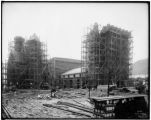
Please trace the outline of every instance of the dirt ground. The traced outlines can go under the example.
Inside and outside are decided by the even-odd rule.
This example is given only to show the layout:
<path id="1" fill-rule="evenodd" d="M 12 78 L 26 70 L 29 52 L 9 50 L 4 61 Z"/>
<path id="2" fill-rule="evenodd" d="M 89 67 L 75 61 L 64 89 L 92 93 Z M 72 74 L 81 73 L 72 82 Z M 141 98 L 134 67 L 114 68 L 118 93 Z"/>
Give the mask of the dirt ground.
<path id="1" fill-rule="evenodd" d="M 10 114 L 13 118 L 88 118 L 88 116 L 94 117 L 93 114 L 89 113 L 85 113 L 84 111 L 74 108 L 67 106 L 61 106 L 57 103 L 60 101 L 61 102 L 66 102 L 78 105 L 92 109 L 94 108 L 93 104 L 91 104 L 88 98 L 89 96 L 89 90 L 87 89 L 65 89 L 63 90 L 61 89 L 57 91 L 56 96 L 55 98 L 51 98 L 51 94 L 50 90 L 18 90 L 15 92 L 11 92 L 3 94 L 2 95 L 2 105 L 3 103 L 6 107 L 6 108 Z M 108 89 L 101 87 L 101 89 L 98 88 L 97 90 L 91 90 L 90 95 L 92 97 L 103 97 L 107 96 L 107 90 Z M 42 104 L 48 104 L 61 107 L 62 108 L 69 110 L 75 111 L 80 113 L 87 114 L 85 115 L 80 115 L 67 111 L 66 111 L 51 107 L 47 107 Z M 117 93 L 117 95 L 120 95 L 122 93 Z M 125 95 L 127 95 L 126 92 Z"/>
<path id="2" fill-rule="evenodd" d="M 79 105 L 81 103 L 86 106 L 90 108 L 94 108 L 93 107 L 88 101 L 87 94 L 87 90 L 73 90 L 71 93 L 71 90 L 63 90 L 65 91 L 60 90 L 60 91 L 56 93 L 56 98 L 51 98 L 50 96 L 51 94 L 49 90 L 42 90 L 38 91 L 28 90 L 23 90 L 12 93 L 14 92 L 3 94 L 2 99 L 2 101 L 8 111 L 13 118 L 87 118 L 87 116 L 78 115 L 71 112 L 65 111 L 58 109 L 50 107 L 46 107 L 42 105 L 45 104 L 57 105 L 58 100 L 59 101 L 63 102 L 67 102 Z M 84 112 L 77 109 L 73 108 L 68 107 L 70 108 L 65 108 L 68 109 L 72 110 L 82 113 L 80 112 Z"/>

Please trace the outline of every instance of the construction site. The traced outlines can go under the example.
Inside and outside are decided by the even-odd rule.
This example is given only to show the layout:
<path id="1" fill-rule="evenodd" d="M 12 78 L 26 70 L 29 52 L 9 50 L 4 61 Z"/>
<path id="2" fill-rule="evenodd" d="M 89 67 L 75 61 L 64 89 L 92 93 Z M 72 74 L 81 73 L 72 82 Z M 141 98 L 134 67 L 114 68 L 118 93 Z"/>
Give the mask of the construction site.
<path id="1" fill-rule="evenodd" d="M 46 45 L 45 45 L 41 42 L 40 41 L 38 37 L 34 34 L 29 38 L 30 39 L 25 41 L 25 39 L 19 36 L 16 36 L 13 41 L 9 43 L 9 56 L 8 60 L 5 64 L 3 69 L 5 69 L 2 71 L 5 71 L 4 78 L 6 79 L 3 81 L 7 81 L 4 87 L 8 87 L 6 89 L 11 86 L 11 87 L 13 86 L 17 88 L 18 89 L 23 89 L 30 88 L 39 89 L 42 85 L 44 82 L 48 82 L 46 77 L 48 77 L 48 75 L 47 75 L 49 71 L 46 69 L 48 69 L 46 49 Z"/>
<path id="2" fill-rule="evenodd" d="M 132 50 L 132 40 L 131 33 L 125 30 L 118 28 L 114 26 L 110 25 L 104 26 L 100 31 L 97 23 L 92 27 L 94 28 L 89 29 L 88 33 L 83 41 L 82 48 L 82 63 L 83 71 L 86 71 L 83 78 L 85 77 L 89 79 L 90 84 L 94 86 L 109 84 L 123 85 L 127 83 L 128 85 L 129 76 L 131 73 Z"/>
<path id="3" fill-rule="evenodd" d="M 47 47 L 46 43 L 40 41 L 39 37 L 35 33 L 27 39 L 20 36 L 14 37 L 14 40 L 9 43 L 9 56 L 7 61 L 3 62 L 2 67 L 2 118 L 99 118 L 132 119 L 149 118 L 149 95 L 145 88 L 141 91 L 137 90 L 129 77 L 131 74 L 131 66 L 132 60 L 133 42 L 131 32 L 111 25 L 107 25 L 102 27 L 96 23 L 90 28 L 89 28 L 81 44 L 81 62 L 73 60 L 55 58 L 49 61 L 47 57 Z M 57 67 L 57 62 L 61 68 Z M 77 71 L 75 73 L 75 67 Z M 66 66 L 66 68 L 62 67 Z"/>

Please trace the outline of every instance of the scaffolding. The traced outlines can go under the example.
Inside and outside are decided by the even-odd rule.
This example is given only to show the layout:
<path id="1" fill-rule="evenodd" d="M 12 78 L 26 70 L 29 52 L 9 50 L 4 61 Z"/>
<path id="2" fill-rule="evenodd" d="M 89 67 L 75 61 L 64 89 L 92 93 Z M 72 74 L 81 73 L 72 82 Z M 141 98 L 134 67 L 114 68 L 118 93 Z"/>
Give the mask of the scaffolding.
<path id="1" fill-rule="evenodd" d="M 104 26 L 100 31 L 97 23 L 95 23 L 93 27 L 89 29 L 85 38 L 82 42 L 81 54 L 82 72 L 82 77 L 83 81 L 89 81 L 89 85 L 93 87 L 96 87 L 97 85 L 108 84 L 120 84 L 125 84 L 120 82 L 130 79 L 129 78 L 129 74 L 131 74 L 130 65 L 131 65 L 132 55 L 132 41 L 131 32 L 116 27 L 112 25 L 110 25 Z"/>
<path id="2" fill-rule="evenodd" d="M 7 62 L 5 61 L 3 62 L 2 63 L 2 90 L 5 90 L 7 86 Z"/>
<path id="3" fill-rule="evenodd" d="M 14 41 L 11 41 L 9 44 L 9 57 L 7 62 L 8 66 L 4 68 L 7 69 L 7 80 L 8 86 L 12 86 L 12 85 L 18 88 L 33 88 L 38 89 L 43 83 L 44 82 L 49 82 L 48 79 L 48 74 L 49 74 L 47 69 L 48 65 L 47 60 L 47 48 L 45 43 L 40 41 L 36 34 L 33 34 L 29 39 L 25 41 L 25 39 L 19 36 L 14 37 Z"/>

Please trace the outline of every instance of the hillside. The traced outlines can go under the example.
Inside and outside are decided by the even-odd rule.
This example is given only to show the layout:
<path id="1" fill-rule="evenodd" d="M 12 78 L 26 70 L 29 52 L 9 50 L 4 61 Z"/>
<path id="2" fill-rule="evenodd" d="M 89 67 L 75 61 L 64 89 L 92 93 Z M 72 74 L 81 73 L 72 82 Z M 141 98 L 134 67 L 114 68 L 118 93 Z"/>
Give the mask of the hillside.
<path id="1" fill-rule="evenodd" d="M 148 72 L 148 59 L 142 59 L 144 60 L 140 60 L 134 63 L 133 66 L 132 74 L 135 75 L 143 74 L 147 74 Z"/>

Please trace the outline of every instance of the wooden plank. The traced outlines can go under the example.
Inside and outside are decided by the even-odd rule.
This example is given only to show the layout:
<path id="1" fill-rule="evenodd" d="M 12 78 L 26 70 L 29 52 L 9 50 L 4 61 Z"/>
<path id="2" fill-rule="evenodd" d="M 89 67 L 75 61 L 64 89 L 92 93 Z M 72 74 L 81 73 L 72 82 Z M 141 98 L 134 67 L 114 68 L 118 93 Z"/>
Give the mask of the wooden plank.
<path id="1" fill-rule="evenodd" d="M 66 102 L 60 102 L 59 100 L 58 104 L 70 105 L 70 106 L 82 108 L 89 111 L 93 111 L 93 109 L 82 106 L 81 106 L 74 104 Z"/>
<path id="2" fill-rule="evenodd" d="M 7 119 L 13 118 L 11 116 L 4 105 L 2 105 L 2 117 L 5 118 L 9 118 Z"/>
<path id="3" fill-rule="evenodd" d="M 60 104 L 64 105 L 78 109 L 83 111 L 88 112 L 93 114 L 94 113 L 93 110 L 89 109 L 87 109 L 83 107 L 80 106 L 80 107 L 76 105 L 68 103 L 62 102 Z"/>
<path id="4" fill-rule="evenodd" d="M 72 100 L 79 104 L 83 106 L 87 106 L 75 100 Z"/>
<path id="5" fill-rule="evenodd" d="M 82 116 L 92 117 L 90 115 L 82 113 L 75 111 L 61 108 L 61 107 L 56 106 L 48 104 L 42 104 L 47 107 L 51 107 L 55 108 L 66 111 L 71 112 L 78 115 L 84 115 Z"/>
<path id="6" fill-rule="evenodd" d="M 126 96 L 117 96 L 103 97 L 95 97 L 89 98 L 92 100 L 101 101 L 114 100 L 124 99 L 131 98 L 141 97 L 145 97 L 147 95 L 128 95 Z"/>

